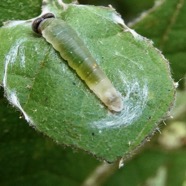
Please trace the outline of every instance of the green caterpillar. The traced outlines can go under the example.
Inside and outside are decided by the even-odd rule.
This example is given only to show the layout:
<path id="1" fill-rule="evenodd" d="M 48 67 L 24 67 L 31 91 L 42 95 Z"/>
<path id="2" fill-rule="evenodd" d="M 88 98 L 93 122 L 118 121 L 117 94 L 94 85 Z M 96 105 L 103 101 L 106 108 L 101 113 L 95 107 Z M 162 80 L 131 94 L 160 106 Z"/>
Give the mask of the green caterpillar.
<path id="1" fill-rule="evenodd" d="M 60 53 L 61 57 L 67 61 L 70 67 L 74 69 L 78 75 L 97 96 L 109 109 L 113 111 L 120 112 L 123 108 L 123 104 L 122 99 L 120 94 L 114 87 L 111 82 L 96 62 L 96 61 L 92 56 L 88 49 L 80 38 L 76 32 L 72 27 L 62 20 L 55 18 L 52 13 L 48 13 L 38 18 L 33 22 L 32 27 L 33 31 L 37 33 L 42 35 L 46 40 L 48 42 Z"/>

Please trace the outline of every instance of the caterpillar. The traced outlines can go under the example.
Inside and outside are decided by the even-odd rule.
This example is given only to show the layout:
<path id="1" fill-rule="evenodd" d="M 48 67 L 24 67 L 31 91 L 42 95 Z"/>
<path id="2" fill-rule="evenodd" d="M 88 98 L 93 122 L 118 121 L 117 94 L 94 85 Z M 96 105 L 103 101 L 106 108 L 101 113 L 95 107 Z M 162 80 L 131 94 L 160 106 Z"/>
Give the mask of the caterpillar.
<path id="1" fill-rule="evenodd" d="M 52 13 L 48 13 L 34 20 L 32 24 L 32 29 L 34 32 L 39 34 L 46 39 L 46 41 L 52 45 L 54 49 L 58 51 L 63 59 L 67 61 L 69 66 L 76 71 L 78 75 L 95 94 L 108 108 L 108 109 L 116 112 L 120 112 L 123 108 L 123 104 L 121 96 L 119 92 L 115 88 L 110 81 L 106 75 L 98 65 L 88 49 L 82 40 L 78 35 L 76 31 L 68 24 L 64 21 L 60 19 L 55 18 L 55 17 Z"/>

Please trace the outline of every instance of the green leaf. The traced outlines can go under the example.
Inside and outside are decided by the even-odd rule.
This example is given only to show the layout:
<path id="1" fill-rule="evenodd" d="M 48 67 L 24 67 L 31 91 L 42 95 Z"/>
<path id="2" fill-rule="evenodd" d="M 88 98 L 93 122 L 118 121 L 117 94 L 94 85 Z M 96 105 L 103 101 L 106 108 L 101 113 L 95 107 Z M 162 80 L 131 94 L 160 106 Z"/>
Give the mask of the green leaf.
<path id="1" fill-rule="evenodd" d="M 43 9 L 52 12 L 58 17 L 64 20 L 75 29 L 85 43 L 95 59 L 113 83 L 117 89 L 123 96 L 124 108 L 121 113 L 111 113 L 89 89 L 85 84 L 51 46 L 46 42 L 44 38 L 36 36 L 31 29 L 31 21 L 15 22 L 11 22 L 0 29 L 0 49 L 3 55 L 0 56 L 0 67 L 1 77 L 7 98 L 12 104 L 22 111 L 25 118 L 33 127 L 54 139 L 56 142 L 82 149 L 100 158 L 111 162 L 122 156 L 132 152 L 144 141 L 145 137 L 154 130 L 157 125 L 166 115 L 172 104 L 175 89 L 170 74 L 168 63 L 159 51 L 153 47 L 150 41 L 142 37 L 124 25 L 121 19 L 113 9 L 93 6 L 66 5 L 64 11 L 56 1 L 52 1 Z"/>
<path id="2" fill-rule="evenodd" d="M 57 145 L 47 138 L 35 132 L 35 130 L 28 126 L 24 120 L 19 118 L 18 114 L 7 103 L 4 99 L 0 99 L 0 158 L 0 185 L 25 185 L 29 186 L 34 185 L 40 186 L 47 185 L 67 185 L 76 186 L 81 184 L 97 165 L 100 163 L 94 159 L 86 154 L 82 152 L 76 152 L 67 147 L 64 149 Z"/>
<path id="3" fill-rule="evenodd" d="M 40 12 L 41 2 L 43 1 L 39 0 L 30 0 L 24 1 L 26 0 L 1 0 L 0 7 L 0 26 L 2 26 L 2 23 L 9 20 L 17 20 L 15 19 L 23 20 L 31 18 L 38 15 Z"/>
<path id="4" fill-rule="evenodd" d="M 185 66 L 186 50 L 186 23 L 185 19 L 186 15 L 186 4 L 184 0 L 176 0 L 168 1 L 170 0 L 159 1 L 159 3 L 155 7 L 147 12 L 139 19 L 135 22 L 130 25 L 138 32 L 143 35 L 153 40 L 156 46 L 162 50 L 164 54 L 170 61 L 171 66 L 173 70 L 174 77 L 177 81 L 184 77 L 186 73 L 186 64 Z"/>

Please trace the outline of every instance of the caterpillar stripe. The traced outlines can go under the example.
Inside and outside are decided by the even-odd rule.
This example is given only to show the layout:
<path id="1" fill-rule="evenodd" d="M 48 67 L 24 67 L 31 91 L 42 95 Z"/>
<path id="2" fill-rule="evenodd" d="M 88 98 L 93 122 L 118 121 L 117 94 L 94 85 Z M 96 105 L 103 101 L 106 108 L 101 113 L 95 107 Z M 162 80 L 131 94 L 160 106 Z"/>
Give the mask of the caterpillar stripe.
<path id="1" fill-rule="evenodd" d="M 123 104 L 122 99 L 119 92 L 115 88 L 110 81 L 106 75 L 98 65 L 88 49 L 82 40 L 73 28 L 61 19 L 54 18 L 54 14 L 48 13 L 37 19 L 33 22 L 32 27 L 33 31 L 41 34 L 46 40 L 49 43 L 60 53 L 61 57 L 67 61 L 70 67 L 74 69 L 78 75 L 97 96 L 109 109 L 113 111 L 120 112 L 123 108 Z"/>

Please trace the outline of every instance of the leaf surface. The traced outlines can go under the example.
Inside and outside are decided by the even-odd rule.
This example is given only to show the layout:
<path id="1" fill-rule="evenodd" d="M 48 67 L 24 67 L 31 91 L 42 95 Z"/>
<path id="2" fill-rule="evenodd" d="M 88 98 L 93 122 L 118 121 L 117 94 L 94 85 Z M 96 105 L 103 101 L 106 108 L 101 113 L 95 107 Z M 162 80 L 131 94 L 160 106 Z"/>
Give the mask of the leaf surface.
<path id="1" fill-rule="evenodd" d="M 33 17 L 38 15 L 41 11 L 40 12 L 41 2 L 43 1 L 39 0 L 35 0 L 35 1 L 30 0 L 24 1 L 26 0 L 1 0 L 0 7 L 0 26 L 4 25 L 3 24 L 3 22 L 10 20 L 22 20 L 29 19 Z"/>

